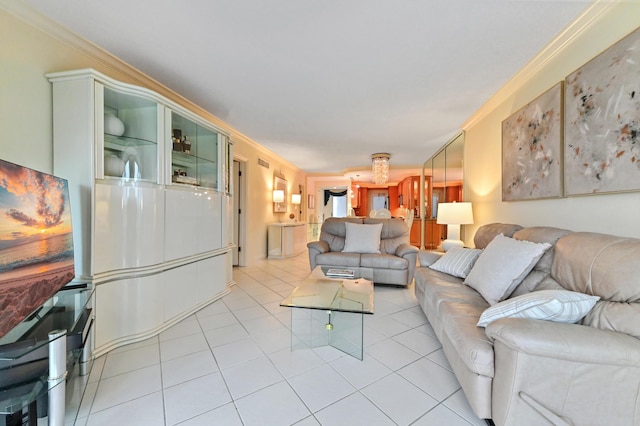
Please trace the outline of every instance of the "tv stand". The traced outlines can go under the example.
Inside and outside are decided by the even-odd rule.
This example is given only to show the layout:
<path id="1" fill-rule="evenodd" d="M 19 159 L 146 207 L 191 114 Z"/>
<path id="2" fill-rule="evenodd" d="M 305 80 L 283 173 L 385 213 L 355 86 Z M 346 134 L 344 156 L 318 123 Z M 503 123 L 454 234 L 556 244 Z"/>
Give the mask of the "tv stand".
<path id="1" fill-rule="evenodd" d="M 75 387 L 65 385 L 75 380 L 77 376 L 89 374 L 92 359 L 91 348 L 93 317 L 91 310 L 93 290 L 84 285 L 75 284 L 62 289 L 19 324 L 0 339 L 0 426 L 19 425 L 27 424 L 36 425 L 38 417 L 48 416 L 49 425 L 61 425 L 77 415 L 79 407 L 65 407 L 65 396 L 67 387 L 72 393 Z M 79 403 L 82 398 L 71 398 Z"/>

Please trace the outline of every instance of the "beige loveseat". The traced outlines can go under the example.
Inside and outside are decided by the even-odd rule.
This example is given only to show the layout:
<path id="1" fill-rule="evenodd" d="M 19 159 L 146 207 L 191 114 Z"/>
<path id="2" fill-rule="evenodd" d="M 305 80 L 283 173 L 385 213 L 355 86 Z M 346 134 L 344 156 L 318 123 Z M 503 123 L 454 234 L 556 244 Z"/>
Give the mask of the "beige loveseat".
<path id="1" fill-rule="evenodd" d="M 640 425 L 640 240 L 593 233 L 575 232 L 546 227 L 522 228 L 516 225 L 492 224 L 479 228 L 474 239 L 476 248 L 484 248 L 499 233 L 521 240 L 552 244 L 550 248 L 504 303 L 513 302 L 514 298 L 537 297 L 534 293 L 543 290 L 564 290 L 598 296 L 599 300 L 577 324 L 537 319 L 503 318 L 489 323 L 485 328 L 477 326 L 480 316 L 490 305 L 476 290 L 464 284 L 462 279 L 429 268 L 441 255 L 424 251 L 419 254 L 420 266 L 416 268 L 416 296 L 440 341 L 444 352 L 473 410 L 480 418 L 493 419 L 496 425 Z"/>
<path id="2" fill-rule="evenodd" d="M 406 286 L 412 282 L 417 259 L 418 248 L 409 245 L 409 229 L 402 219 L 349 218 L 329 218 L 325 220 L 321 228 L 319 240 L 307 243 L 310 265 L 312 270 L 317 266 L 344 269 L 354 269 L 360 275 L 377 283 L 391 284 Z M 379 253 L 344 252 L 347 232 L 346 223 L 365 225 L 383 224 L 379 239 Z"/>

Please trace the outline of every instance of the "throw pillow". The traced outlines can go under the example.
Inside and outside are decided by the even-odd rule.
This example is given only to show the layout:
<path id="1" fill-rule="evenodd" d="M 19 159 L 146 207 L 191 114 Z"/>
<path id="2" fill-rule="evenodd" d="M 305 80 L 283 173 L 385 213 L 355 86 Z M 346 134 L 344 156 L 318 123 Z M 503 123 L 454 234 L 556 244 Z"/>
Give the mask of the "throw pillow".
<path id="1" fill-rule="evenodd" d="M 474 265 L 483 250 L 477 249 L 472 249 L 460 247 L 455 247 L 450 249 L 439 259 L 436 262 L 429 266 L 431 269 L 461 278 L 465 278 Z"/>
<path id="2" fill-rule="evenodd" d="M 490 323 L 500 318 L 527 318 L 569 323 L 575 323 L 584 317 L 601 297 L 565 290 L 540 290 L 510 299 L 497 304 L 485 310 L 482 314 L 477 325 L 484 328 Z"/>
<path id="3" fill-rule="evenodd" d="M 345 244 L 343 252 L 360 253 L 380 253 L 380 239 L 383 223 L 373 224 L 360 224 L 345 222 L 346 231 Z"/>
<path id="4" fill-rule="evenodd" d="M 547 243 L 537 243 L 509 238 L 499 234 L 490 242 L 480 255 L 475 264 L 463 282 L 478 291 L 490 305 L 494 305 L 508 297 L 533 268 L 544 253 L 551 245 Z"/>

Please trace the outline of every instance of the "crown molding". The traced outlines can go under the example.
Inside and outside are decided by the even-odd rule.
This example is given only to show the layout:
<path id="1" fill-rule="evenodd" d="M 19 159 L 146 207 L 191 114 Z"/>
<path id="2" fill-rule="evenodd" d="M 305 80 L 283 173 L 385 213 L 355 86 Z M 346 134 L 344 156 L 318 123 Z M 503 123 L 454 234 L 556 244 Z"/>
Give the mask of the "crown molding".
<path id="1" fill-rule="evenodd" d="M 299 167 L 289 162 L 236 129 L 224 121 L 141 71 L 97 45 L 81 37 L 64 26 L 49 18 L 32 7 L 26 1 L 10 0 L 0 0 L 0 8 L 20 20 L 95 61 L 102 66 L 105 70 L 109 70 L 125 79 L 127 83 L 138 85 L 155 92 L 169 99 L 222 129 L 228 133 L 232 142 L 236 143 L 241 142 L 262 154 L 276 159 L 289 168 L 303 172 Z"/>
<path id="2" fill-rule="evenodd" d="M 577 19 L 572 22 L 561 32 L 541 51 L 535 56 L 483 105 L 468 119 L 462 124 L 462 129 L 466 130 L 482 120 L 526 84 L 535 78 L 545 66 L 559 55 L 575 40 L 581 36 L 596 24 L 615 7 L 617 2 L 609 0 L 598 0 L 587 8 Z"/>

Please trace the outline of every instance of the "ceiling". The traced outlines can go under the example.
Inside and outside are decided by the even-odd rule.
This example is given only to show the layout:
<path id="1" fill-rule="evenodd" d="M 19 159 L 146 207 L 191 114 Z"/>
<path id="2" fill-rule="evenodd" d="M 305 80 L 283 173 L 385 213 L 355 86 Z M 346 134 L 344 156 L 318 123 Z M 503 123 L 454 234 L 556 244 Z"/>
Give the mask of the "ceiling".
<path id="1" fill-rule="evenodd" d="M 429 0 L 415 1 L 367 0 L 195 0 L 178 2 L 167 0 L 27 0 L 32 7 L 106 50 L 230 124 L 234 128 L 306 172 L 318 174 L 345 174 L 349 171 L 370 169 L 370 154 L 389 151 L 393 167 L 417 168 L 457 133 L 465 121 L 563 29 L 590 5 L 583 0 Z"/>

